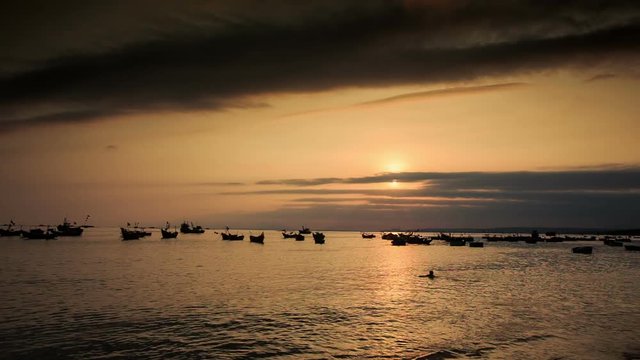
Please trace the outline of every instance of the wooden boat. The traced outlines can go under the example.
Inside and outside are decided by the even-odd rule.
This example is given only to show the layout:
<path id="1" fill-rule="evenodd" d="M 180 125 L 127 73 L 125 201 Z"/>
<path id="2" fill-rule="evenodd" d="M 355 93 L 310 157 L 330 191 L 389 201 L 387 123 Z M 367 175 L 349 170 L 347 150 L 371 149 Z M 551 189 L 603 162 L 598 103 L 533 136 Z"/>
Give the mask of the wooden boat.
<path id="1" fill-rule="evenodd" d="M 140 232 L 135 230 L 131 230 L 123 228 L 119 228 L 121 229 L 121 234 L 123 242 L 124 241 L 133 240 L 137 240 L 145 236 L 144 234 Z"/>
<path id="2" fill-rule="evenodd" d="M 607 239 L 603 240 L 604 245 L 608 246 L 617 247 L 622 247 L 623 245 L 624 244 L 620 241 L 611 239 Z"/>
<path id="3" fill-rule="evenodd" d="M 376 237 L 376 235 L 372 233 L 361 233 L 362 238 L 367 239 L 371 239 Z"/>
<path id="4" fill-rule="evenodd" d="M 81 236 L 83 232 L 84 229 L 80 226 L 75 226 L 68 222 L 69 221 L 65 218 L 64 218 L 63 222 L 64 223 L 57 226 L 57 230 L 60 236 Z"/>
<path id="5" fill-rule="evenodd" d="M 525 243 L 530 244 L 536 244 L 538 242 L 538 238 L 534 238 L 533 237 L 529 238 L 525 238 Z"/>
<path id="6" fill-rule="evenodd" d="M 304 241 L 305 239 L 304 235 L 300 234 L 296 234 L 295 236 L 295 240 L 298 241 Z"/>
<path id="7" fill-rule="evenodd" d="M 300 235 L 301 234 L 311 234 L 311 233 L 310 229 L 303 226 L 302 226 L 301 230 L 298 231 Z"/>
<path id="8" fill-rule="evenodd" d="M 324 244 L 325 242 L 325 236 L 323 233 L 319 232 L 314 232 L 313 234 L 314 242 L 317 244 Z"/>
<path id="9" fill-rule="evenodd" d="M 31 231 L 23 231 L 22 234 L 25 239 L 32 240 L 51 240 L 56 238 L 57 234 L 53 232 L 48 229 L 46 231 L 42 229 L 38 228 L 34 229 L 29 230 Z"/>
<path id="10" fill-rule="evenodd" d="M 592 254 L 593 250 L 593 247 L 591 246 L 583 246 L 581 247 L 573 247 L 572 250 L 573 253 L 586 254 Z"/>
<path id="11" fill-rule="evenodd" d="M 640 251 L 640 245 L 624 245 L 625 250 L 630 251 Z"/>
<path id="12" fill-rule="evenodd" d="M 469 247 L 476 248 L 480 248 L 484 247 L 484 243 L 479 241 L 471 241 L 473 242 L 469 242 Z"/>
<path id="13" fill-rule="evenodd" d="M 162 228 L 161 231 L 162 239 L 172 239 L 177 238 L 178 232 L 179 231 L 171 231 L 167 228 Z"/>
<path id="14" fill-rule="evenodd" d="M 187 223 L 186 221 L 181 224 L 180 228 L 180 232 L 182 233 L 197 234 L 201 234 L 205 232 L 205 230 L 200 226 L 194 226 L 193 223 Z"/>
<path id="15" fill-rule="evenodd" d="M 398 237 L 396 238 L 391 240 L 391 245 L 394 246 L 406 246 L 407 243 L 405 239 L 400 237 Z"/>
<path id="16" fill-rule="evenodd" d="M 284 231 L 282 232 L 283 238 L 287 239 L 290 238 L 297 238 L 295 237 L 299 234 L 297 234 L 293 232 L 290 232 L 288 233 Z"/>
<path id="17" fill-rule="evenodd" d="M 0 229 L 0 237 L 9 236 L 18 236 L 22 235 L 22 230 L 13 230 L 12 228 L 15 223 L 11 219 L 10 223 L 5 225 L 7 227 L 4 229 Z"/>
<path id="18" fill-rule="evenodd" d="M 465 246 L 466 242 L 465 239 L 461 238 L 450 238 L 449 241 L 449 245 L 452 246 Z"/>
<path id="19" fill-rule="evenodd" d="M 263 244 L 264 242 L 264 240 L 265 236 L 263 231 L 260 235 L 256 236 L 250 235 L 250 242 Z"/>
<path id="20" fill-rule="evenodd" d="M 393 240 L 399 238 L 399 235 L 395 233 L 383 233 L 381 237 L 382 239 L 387 240 Z"/>
<path id="21" fill-rule="evenodd" d="M 221 233 L 222 239 L 222 240 L 237 241 L 242 240 L 244 239 L 244 235 L 238 234 L 232 234 L 227 231 L 226 233 Z"/>

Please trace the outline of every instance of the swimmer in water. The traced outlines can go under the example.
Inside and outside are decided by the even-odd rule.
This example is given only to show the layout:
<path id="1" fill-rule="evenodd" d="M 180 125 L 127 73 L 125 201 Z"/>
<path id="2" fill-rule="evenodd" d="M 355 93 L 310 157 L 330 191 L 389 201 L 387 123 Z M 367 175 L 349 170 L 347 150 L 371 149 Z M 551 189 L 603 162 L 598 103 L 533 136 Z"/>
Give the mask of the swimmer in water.
<path id="1" fill-rule="evenodd" d="M 419 275 L 419 277 L 426 277 L 432 279 L 436 278 L 435 277 L 435 275 L 433 271 L 434 270 L 430 270 L 428 274 L 426 275 Z"/>

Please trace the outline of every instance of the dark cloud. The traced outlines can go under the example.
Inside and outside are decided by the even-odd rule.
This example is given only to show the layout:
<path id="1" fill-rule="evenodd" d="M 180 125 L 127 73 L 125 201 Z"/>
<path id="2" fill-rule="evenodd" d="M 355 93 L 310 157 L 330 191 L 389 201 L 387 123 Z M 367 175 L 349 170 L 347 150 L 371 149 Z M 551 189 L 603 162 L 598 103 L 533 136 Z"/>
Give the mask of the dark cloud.
<path id="1" fill-rule="evenodd" d="M 553 2 L 525 1 L 484 2 L 468 1 L 375 1 L 363 3 L 355 1 L 272 1 L 260 2 L 242 1 L 229 5 L 191 1 L 179 2 L 123 2 L 118 6 L 74 1 L 60 2 L 48 7 L 37 1 L 18 6 L 6 5 L 4 33 L 19 35 L 0 37 L 0 49 L 5 49 L 0 60 L 0 68 L 9 69 L 0 74 L 0 118 L 11 125 L 100 118 L 94 114 L 110 116 L 143 111 L 216 109 L 247 106 L 242 98 L 264 93 L 314 91 L 353 86 L 376 86 L 463 81 L 564 67 L 594 68 L 630 64 L 637 59 L 640 42 L 640 4 L 635 1 L 588 1 Z M 83 110 L 31 113 L 33 104 Z M 39 5 L 45 6 L 46 11 L 28 11 Z M 38 19 L 44 30 L 32 25 Z M 116 25 L 116 19 L 123 19 L 123 25 Z M 102 32 L 96 24 L 106 24 Z"/>
<path id="2" fill-rule="evenodd" d="M 364 225 L 371 213 L 387 213 L 388 219 L 395 219 L 402 226 L 418 227 L 435 226 L 514 226 L 525 225 L 603 227 L 636 227 L 636 215 L 640 208 L 640 166 L 605 165 L 582 170 L 523 172 L 418 172 L 386 173 L 367 177 L 347 178 L 299 179 L 258 182 L 261 186 L 279 187 L 274 189 L 227 193 L 227 195 L 247 194 L 260 195 L 300 195 L 288 203 L 300 211 L 295 216 L 327 215 L 324 220 L 335 225 L 337 220 L 325 213 L 330 207 L 337 212 L 353 211 Z M 395 189 L 385 186 L 393 180 L 414 183 L 411 189 Z M 380 189 L 357 189 L 357 185 L 382 184 Z M 288 207 L 273 212 L 273 214 L 288 214 Z M 383 226 L 390 227 L 397 226 L 390 220 Z M 345 188 L 335 188 L 342 183 Z M 333 185 L 329 189 L 322 185 Z M 422 216 L 424 222 L 418 222 Z"/>
<path id="3" fill-rule="evenodd" d="M 111 144 L 112 145 L 108 145 L 104 148 L 108 151 L 114 151 L 118 149 L 118 146 Z"/>
<path id="4" fill-rule="evenodd" d="M 585 80 L 585 82 L 589 83 L 597 81 L 605 80 L 613 78 L 617 77 L 616 76 L 615 74 L 607 73 L 605 74 L 599 74 L 591 77 Z"/>

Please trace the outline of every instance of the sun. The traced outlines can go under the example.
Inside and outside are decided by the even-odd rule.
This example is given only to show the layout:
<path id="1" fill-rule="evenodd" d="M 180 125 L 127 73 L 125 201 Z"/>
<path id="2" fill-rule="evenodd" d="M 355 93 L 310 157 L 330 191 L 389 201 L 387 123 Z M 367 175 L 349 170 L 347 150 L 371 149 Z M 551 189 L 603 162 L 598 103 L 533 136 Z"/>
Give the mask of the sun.
<path id="1" fill-rule="evenodd" d="M 392 188 L 398 188 L 400 185 L 399 181 L 397 179 L 393 179 L 390 183 L 389 181 L 389 186 Z"/>
<path id="2" fill-rule="evenodd" d="M 385 166 L 385 170 L 388 172 L 390 172 L 394 173 L 403 171 L 404 167 L 404 165 L 400 163 L 390 163 Z"/>

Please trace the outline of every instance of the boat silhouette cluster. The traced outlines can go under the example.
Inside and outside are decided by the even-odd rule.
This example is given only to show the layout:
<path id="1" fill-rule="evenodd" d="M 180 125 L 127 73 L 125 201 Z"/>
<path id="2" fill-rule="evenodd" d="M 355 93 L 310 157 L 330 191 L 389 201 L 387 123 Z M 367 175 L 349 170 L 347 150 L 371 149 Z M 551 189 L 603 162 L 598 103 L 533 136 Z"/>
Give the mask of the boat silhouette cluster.
<path id="1" fill-rule="evenodd" d="M 630 237 L 618 236 L 610 236 L 598 237 L 594 235 L 588 236 L 559 236 L 554 232 L 548 232 L 542 235 L 534 229 L 530 235 L 514 234 L 486 234 L 480 238 L 465 234 L 439 233 L 433 236 L 429 236 L 412 232 L 380 232 L 379 237 L 383 240 L 389 241 L 391 246 L 421 245 L 426 246 L 431 245 L 433 241 L 454 247 L 484 248 L 486 243 L 503 242 L 514 243 L 521 242 L 534 245 L 540 242 L 545 243 L 555 243 L 575 241 L 602 241 L 604 245 L 611 247 L 619 247 L 629 251 L 640 251 L 640 245 L 631 243 Z M 12 221 L 0 228 L 0 237 L 21 237 L 26 240 L 54 240 L 60 237 L 80 237 L 89 225 L 79 225 L 70 222 L 65 218 L 62 223 L 56 226 L 46 225 L 31 226 L 29 230 L 24 230 L 24 226 L 18 226 Z M 172 227 L 168 221 L 160 230 L 161 239 L 177 239 L 180 234 L 205 234 L 206 229 L 185 220 L 179 227 Z M 303 225 L 300 230 L 294 231 L 281 230 L 282 238 L 304 241 L 309 234 L 316 244 L 325 244 L 326 236 L 323 232 L 313 231 Z M 153 232 L 137 223 L 127 223 L 125 227 L 120 227 L 121 241 L 139 240 L 151 236 Z M 223 241 L 241 241 L 245 240 L 245 235 L 238 232 L 232 232 L 228 226 L 223 232 L 214 231 Z M 572 248 L 572 252 L 578 254 L 593 254 L 593 246 L 578 246 Z M 249 234 L 250 243 L 264 244 L 266 236 L 263 230 L 259 235 Z M 377 233 L 369 232 L 361 232 L 362 239 L 372 240 L 378 237 Z"/>

